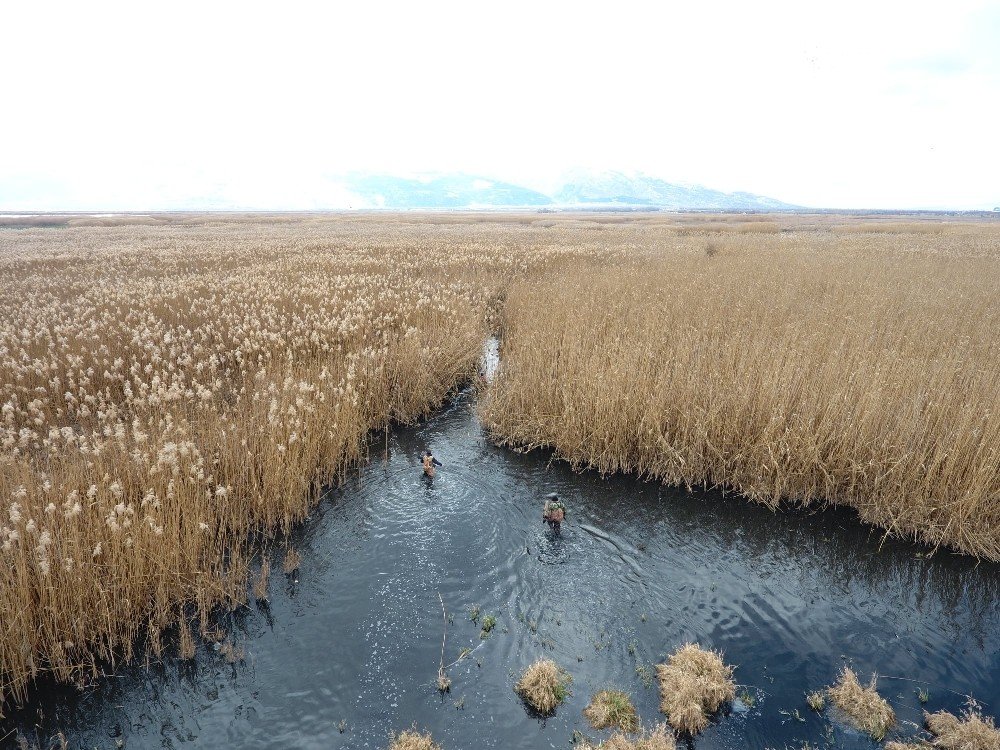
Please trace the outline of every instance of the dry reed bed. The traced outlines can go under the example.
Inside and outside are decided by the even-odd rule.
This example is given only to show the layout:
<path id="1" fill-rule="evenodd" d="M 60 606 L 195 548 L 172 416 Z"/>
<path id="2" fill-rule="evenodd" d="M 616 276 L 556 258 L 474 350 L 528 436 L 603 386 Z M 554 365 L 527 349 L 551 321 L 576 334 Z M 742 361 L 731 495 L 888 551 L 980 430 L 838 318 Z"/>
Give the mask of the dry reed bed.
<path id="1" fill-rule="evenodd" d="M 286 529 L 308 511 L 317 487 L 365 454 L 366 437 L 371 429 L 426 413 L 475 370 L 491 319 L 513 275 L 606 252 L 570 242 L 543 244 L 502 226 L 443 228 L 313 218 L 287 223 L 217 221 L 169 226 L 2 230 L 0 236 L 0 454 L 0 613 L 0 702 L 24 699 L 33 680 L 48 673 L 63 681 L 85 681 L 103 666 L 132 658 L 140 640 L 154 657 L 162 654 L 165 630 L 179 621 L 179 650 L 185 659 L 194 655 L 193 617 L 209 639 L 225 639 L 208 626 L 212 607 L 245 601 L 247 571 L 256 548 L 244 543 L 259 532 Z M 299 567 L 298 555 L 289 551 L 284 571 Z M 266 569 L 255 594 L 267 597 Z"/>
<path id="2" fill-rule="evenodd" d="M 857 509 L 863 519 L 890 532 L 1000 561 L 1000 226 L 957 224 L 927 232 L 847 235 L 827 230 L 691 240 L 664 231 L 663 252 L 637 251 L 635 261 L 607 269 L 521 280 L 510 292 L 503 319 L 503 366 L 483 404 L 482 414 L 497 441 L 526 449 L 547 445 L 576 466 L 639 473 L 671 484 L 725 486 L 776 509 L 781 501 L 845 504 Z"/>

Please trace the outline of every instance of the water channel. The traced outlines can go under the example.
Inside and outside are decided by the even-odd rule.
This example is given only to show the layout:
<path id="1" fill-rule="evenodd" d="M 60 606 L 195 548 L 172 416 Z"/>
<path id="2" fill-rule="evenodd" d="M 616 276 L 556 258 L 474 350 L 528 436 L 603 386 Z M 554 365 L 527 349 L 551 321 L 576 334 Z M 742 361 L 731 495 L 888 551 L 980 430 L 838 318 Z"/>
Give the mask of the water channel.
<path id="1" fill-rule="evenodd" d="M 880 690 L 898 712 L 897 735 L 914 734 L 923 708 L 957 710 L 970 693 L 994 716 L 1000 711 L 1000 567 L 892 539 L 860 524 L 845 510 L 775 512 L 716 492 L 689 492 L 626 478 L 574 472 L 541 451 L 523 455 L 492 445 L 475 417 L 471 395 L 466 392 L 426 423 L 393 431 L 386 446 L 373 447 L 372 461 L 331 491 L 293 539 L 303 558 L 297 577 L 284 577 L 277 552 L 269 606 L 242 607 L 222 624 L 245 650 L 245 661 L 230 665 L 210 644 L 199 644 L 196 660 L 125 668 L 82 693 L 66 689 L 40 689 L 35 702 L 3 725 L 36 729 L 42 744 L 61 730 L 72 748 L 386 748 L 390 732 L 412 726 L 430 730 L 446 750 L 568 748 L 574 729 L 597 738 L 580 714 L 592 692 L 612 685 L 630 692 L 645 724 L 660 720 L 657 686 L 648 679 L 653 666 L 686 640 L 723 651 L 735 670 L 741 696 L 689 744 L 701 748 L 875 747 L 828 711 L 817 715 L 806 707 L 803 694 L 830 684 L 845 663 L 866 677 L 877 671 Z M 517 674 L 538 656 L 551 657 L 573 674 L 572 696 L 545 720 L 528 712 L 511 690 Z M 443 696 L 435 688 L 443 628 L 439 593 L 451 615 L 445 659 L 453 662 L 464 647 L 473 652 L 449 669 L 452 690 Z M 560 536 L 554 536 L 540 520 L 542 496 L 553 490 L 565 499 L 570 513 Z M 468 613 L 473 606 L 497 618 L 497 627 L 485 640 Z M 444 465 L 433 479 L 421 475 L 419 453 L 429 446 Z M 921 687 L 930 693 L 926 706 L 917 699 Z"/>

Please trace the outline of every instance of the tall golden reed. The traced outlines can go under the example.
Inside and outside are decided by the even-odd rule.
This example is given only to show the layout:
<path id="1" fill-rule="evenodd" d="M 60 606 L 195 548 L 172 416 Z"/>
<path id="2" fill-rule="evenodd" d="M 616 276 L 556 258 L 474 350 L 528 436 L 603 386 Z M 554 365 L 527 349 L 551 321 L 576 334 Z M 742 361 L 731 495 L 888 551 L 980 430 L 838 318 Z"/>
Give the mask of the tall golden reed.
<path id="1" fill-rule="evenodd" d="M 886 531 L 1000 561 L 1000 225 L 938 225 L 933 233 L 896 224 L 890 232 L 842 231 L 819 224 L 772 235 L 714 234 L 702 237 L 665 233 L 658 248 L 638 247 L 632 259 L 604 268 L 521 279 L 510 292 L 503 316 L 502 368 L 482 407 L 483 417 L 498 441 L 527 449 L 549 445 L 563 459 L 604 472 L 630 471 L 672 484 L 727 487 L 774 508 L 781 502 L 844 504 Z"/>
<path id="2" fill-rule="evenodd" d="M 126 659 L 142 640 L 156 657 L 163 651 L 162 632 L 179 621 L 180 652 L 188 659 L 195 653 L 188 620 L 196 616 L 204 635 L 217 640 L 225 635 L 208 630 L 211 609 L 244 601 L 249 560 L 256 552 L 244 543 L 256 531 L 284 530 L 307 513 L 318 487 L 364 456 L 366 435 L 391 420 L 410 420 L 430 411 L 475 371 L 489 323 L 512 275 L 591 252 L 570 247 L 513 247 L 514 228 L 469 226 L 461 235 L 440 236 L 448 229 L 404 220 L 343 220 L 310 216 L 286 221 L 176 217 L 168 225 L 0 229 L 0 496 L 0 702 L 24 699 L 33 680 L 48 673 L 63 681 L 82 681 Z M 256 596 L 267 597 L 266 570 Z M 284 569 L 299 567 L 290 551 Z"/>

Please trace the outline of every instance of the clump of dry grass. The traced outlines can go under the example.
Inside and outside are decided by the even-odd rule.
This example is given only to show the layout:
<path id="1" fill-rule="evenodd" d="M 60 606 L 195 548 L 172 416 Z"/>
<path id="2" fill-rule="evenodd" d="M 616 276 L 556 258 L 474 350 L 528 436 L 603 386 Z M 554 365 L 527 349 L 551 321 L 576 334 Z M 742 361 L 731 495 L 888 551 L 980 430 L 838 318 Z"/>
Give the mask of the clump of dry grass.
<path id="1" fill-rule="evenodd" d="M 873 676 L 869 685 L 865 687 L 860 684 L 855 673 L 850 668 L 845 667 L 837 683 L 826 690 L 831 701 L 846 717 L 853 725 L 871 735 L 874 739 L 881 741 L 889 730 L 895 723 L 895 714 L 889 703 L 876 692 L 877 677 Z"/>
<path id="2" fill-rule="evenodd" d="M 514 690 L 526 703 L 541 714 L 550 714 L 568 696 L 571 679 L 570 675 L 552 660 L 543 658 L 537 660 L 528 667 L 515 685 Z"/>
<path id="3" fill-rule="evenodd" d="M 438 672 L 436 684 L 437 690 L 442 693 L 450 692 L 451 683 L 451 679 L 442 671 Z"/>
<path id="4" fill-rule="evenodd" d="M 806 694 L 806 702 L 810 709 L 817 712 L 820 712 L 824 710 L 826 703 L 825 695 L 820 691 L 814 691 Z"/>
<path id="5" fill-rule="evenodd" d="M 434 742 L 430 733 L 420 733 L 414 729 L 405 731 L 393 738 L 388 750 L 442 750 L 440 745 Z"/>
<path id="6" fill-rule="evenodd" d="M 996 727 L 992 717 L 984 717 L 976 705 L 970 703 L 969 707 L 958 717 L 946 711 L 940 711 L 933 713 L 925 713 L 925 722 L 928 728 L 935 736 L 934 745 L 945 750 L 1000 750 L 1000 731 Z"/>
<path id="7" fill-rule="evenodd" d="M 697 645 L 689 643 L 680 647 L 670 656 L 665 664 L 656 665 L 660 684 L 661 710 L 667 715 L 669 723 L 678 731 L 696 735 L 708 725 L 710 716 L 724 703 L 732 700 L 735 696 L 735 684 L 732 678 L 734 668 L 724 663 L 721 654 L 703 649 Z"/>
<path id="8" fill-rule="evenodd" d="M 631 737 L 620 732 L 614 734 L 606 740 L 597 745 L 587 742 L 578 745 L 579 750 L 676 750 L 676 742 L 673 733 L 665 724 L 661 723 L 635 737 Z"/>
<path id="9" fill-rule="evenodd" d="M 639 718 L 635 708 L 628 694 L 618 690 L 603 690 L 594 694 L 588 706 L 582 712 L 594 729 L 604 729 L 610 727 L 614 727 L 626 732 L 633 732 L 637 730 L 639 725 Z"/>

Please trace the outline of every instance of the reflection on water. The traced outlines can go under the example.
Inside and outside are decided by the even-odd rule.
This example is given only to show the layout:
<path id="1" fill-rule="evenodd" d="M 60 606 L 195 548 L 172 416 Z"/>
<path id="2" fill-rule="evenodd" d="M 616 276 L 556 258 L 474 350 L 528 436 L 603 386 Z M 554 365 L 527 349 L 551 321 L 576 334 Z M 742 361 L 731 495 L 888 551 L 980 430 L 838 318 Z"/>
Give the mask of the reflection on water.
<path id="1" fill-rule="evenodd" d="M 248 654 L 245 663 L 230 665 L 204 644 L 193 663 L 125 669 L 82 694 L 52 688 L 0 730 L 38 725 L 43 740 L 63 730 L 74 747 L 152 747 L 385 748 L 388 733 L 415 724 L 430 729 L 446 749 L 566 747 L 575 728 L 591 735 L 580 713 L 593 691 L 614 685 L 630 691 L 645 722 L 659 718 L 657 689 L 643 684 L 651 666 L 687 639 L 724 650 L 755 705 L 736 704 L 693 743 L 703 748 L 874 746 L 862 736 L 806 709 L 803 694 L 829 684 L 844 663 L 883 675 L 879 685 L 910 734 L 921 716 L 915 688 L 929 687 L 929 709 L 960 707 L 963 693 L 973 693 L 995 715 L 1000 706 L 1000 568 L 943 552 L 928 558 L 923 548 L 882 538 L 840 511 L 775 513 L 713 492 L 692 494 L 624 478 L 577 474 L 543 454 L 520 455 L 489 445 L 464 398 L 426 424 L 394 432 L 386 456 L 379 455 L 347 485 L 331 492 L 295 541 L 304 557 L 297 581 L 275 574 L 269 608 L 245 607 L 223 623 Z M 511 690 L 515 674 L 542 654 L 554 658 L 574 675 L 573 694 L 555 716 L 543 721 L 528 715 Z M 445 660 L 454 661 L 464 647 L 475 650 L 451 668 L 452 691 L 443 697 L 434 689 L 443 628 L 438 591 L 452 614 Z M 554 535 L 541 520 L 542 497 L 553 490 L 569 504 L 562 535 Z M 494 633 L 483 641 L 468 614 L 472 604 L 498 619 Z M 419 455 L 426 446 L 445 464 L 430 481 L 422 475 Z"/>
<path id="2" fill-rule="evenodd" d="M 485 341 L 482 354 L 481 371 L 484 378 L 489 382 L 493 380 L 500 367 L 499 344 L 499 340 L 495 337 L 491 337 Z"/>

